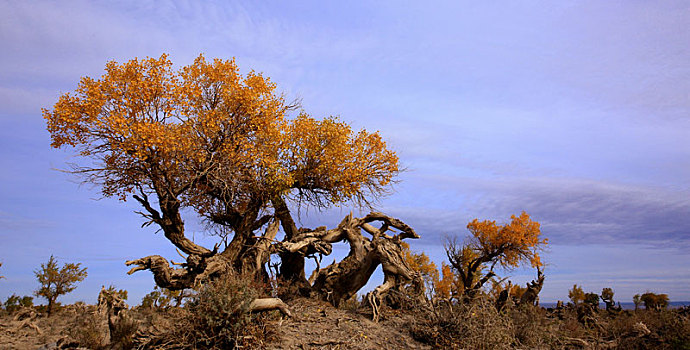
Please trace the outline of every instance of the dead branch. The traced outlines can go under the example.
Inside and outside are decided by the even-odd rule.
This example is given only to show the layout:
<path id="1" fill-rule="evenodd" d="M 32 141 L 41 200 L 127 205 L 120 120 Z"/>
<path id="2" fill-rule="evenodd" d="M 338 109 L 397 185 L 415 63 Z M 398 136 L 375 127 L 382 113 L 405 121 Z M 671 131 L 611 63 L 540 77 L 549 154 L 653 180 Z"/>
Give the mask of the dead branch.
<path id="1" fill-rule="evenodd" d="M 250 312 L 262 312 L 267 311 L 278 310 L 284 315 L 288 317 L 292 317 L 292 313 L 290 311 L 288 307 L 281 299 L 277 298 L 259 298 L 252 301 L 249 307 Z"/>

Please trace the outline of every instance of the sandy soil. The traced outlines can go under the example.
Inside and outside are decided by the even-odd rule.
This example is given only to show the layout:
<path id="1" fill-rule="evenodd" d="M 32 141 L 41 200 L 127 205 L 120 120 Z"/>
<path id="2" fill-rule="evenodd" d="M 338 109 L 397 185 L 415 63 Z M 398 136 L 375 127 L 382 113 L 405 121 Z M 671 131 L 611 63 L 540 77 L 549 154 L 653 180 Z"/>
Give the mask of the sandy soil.
<path id="1" fill-rule="evenodd" d="M 410 336 L 409 329 L 413 321 L 412 315 L 399 314 L 391 311 L 386 314 L 380 323 L 373 323 L 365 308 L 357 310 L 338 309 L 325 302 L 300 298 L 287 303 L 293 313 L 293 318 L 276 319 L 268 322 L 274 331 L 264 348 L 269 349 L 429 349 L 429 347 L 417 342 Z M 55 343 L 68 334 L 67 330 L 80 318 L 95 311 L 95 306 L 68 306 L 51 316 L 38 315 L 34 318 L 17 319 L 16 314 L 10 315 L 0 310 L 0 350 L 9 349 L 56 349 Z M 131 314 L 136 318 L 145 318 L 134 310 Z"/>

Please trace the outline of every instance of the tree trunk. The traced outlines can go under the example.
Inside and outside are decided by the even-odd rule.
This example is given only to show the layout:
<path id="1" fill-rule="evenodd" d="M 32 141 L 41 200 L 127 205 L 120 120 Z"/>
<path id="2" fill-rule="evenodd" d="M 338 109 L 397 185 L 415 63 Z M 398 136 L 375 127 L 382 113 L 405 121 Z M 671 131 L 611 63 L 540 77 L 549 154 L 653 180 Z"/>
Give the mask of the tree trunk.
<path id="1" fill-rule="evenodd" d="M 54 305 L 55 303 L 56 297 L 50 297 L 46 299 L 48 299 L 47 312 L 48 316 L 50 316 L 52 314 Z"/>
<path id="2" fill-rule="evenodd" d="M 283 282 L 293 286 L 294 288 L 288 288 L 286 293 L 295 295 L 292 289 L 296 289 L 299 294 L 308 297 L 311 291 L 311 287 L 306 278 L 305 271 L 305 256 L 297 252 L 282 251 L 278 253 L 281 260 L 280 269 L 277 277 Z M 280 220 L 285 236 L 284 241 L 289 241 L 300 234 L 300 230 L 298 230 L 292 217 L 285 201 L 280 196 L 272 200 L 275 212 L 275 216 Z"/>
<path id="3" fill-rule="evenodd" d="M 389 290 L 413 281 L 423 295 L 423 283 L 420 275 L 410 269 L 403 257 L 402 238 L 420 238 L 413 229 L 401 221 L 380 213 L 371 213 L 362 218 L 354 218 L 350 213 L 334 230 L 321 227 L 314 230 L 297 228 L 284 199 L 278 198 L 271 201 L 274 207 L 274 218 L 261 236 L 256 237 L 253 232 L 272 218 L 268 217 L 257 219 L 259 207 L 246 211 L 244 216 L 234 213 L 228 214 L 228 221 L 235 234 L 228 247 L 221 253 L 217 254 L 217 246 L 212 251 L 197 245 L 184 236 L 183 223 L 179 215 L 178 206 L 174 201 L 161 203 L 162 217 L 150 205 L 144 195 L 135 197 L 149 212 L 151 219 L 162 227 L 168 239 L 177 247 L 188 254 L 184 263 L 174 263 L 158 255 L 154 255 L 126 262 L 131 268 L 128 274 L 147 269 L 152 271 L 156 285 L 172 290 L 178 290 L 197 287 L 205 281 L 227 273 L 266 274 L 265 265 L 269 260 L 270 254 L 279 253 L 282 262 L 279 276 L 283 281 L 297 288 L 301 295 L 313 293 L 337 306 L 344 300 L 349 299 L 366 284 L 378 266 L 382 266 L 384 274 L 384 283 L 375 289 L 369 297 L 374 313 L 374 319 L 378 319 L 378 306 Z M 329 255 L 332 250 L 332 243 L 347 242 L 351 248 L 348 256 L 340 262 L 332 264 L 315 272 L 312 286 L 306 278 L 304 268 L 304 257 Z M 280 224 L 285 232 L 285 241 L 274 242 Z M 391 229 L 397 229 L 399 233 L 390 237 L 387 233 Z M 373 227 L 373 222 L 380 222 L 380 227 Z M 364 237 L 363 231 L 369 234 L 372 238 Z M 181 267 L 172 268 L 171 263 Z M 278 300 L 274 300 L 275 305 L 279 305 Z"/>
<path id="4" fill-rule="evenodd" d="M 377 267 L 381 264 L 384 274 L 384 283 L 375 289 L 368 297 L 374 312 L 374 320 L 378 320 L 378 306 L 390 289 L 414 281 L 423 295 L 423 285 L 421 275 L 410 268 L 404 260 L 401 240 L 405 238 L 420 238 L 413 229 L 399 220 L 380 213 L 371 213 L 363 218 L 354 218 L 351 214 L 344 218 L 336 228 L 328 230 L 324 227 L 311 231 L 305 231 L 287 242 L 282 242 L 276 246 L 282 252 L 298 253 L 304 256 L 318 254 L 330 255 L 333 243 L 345 241 L 350 245 L 349 254 L 343 260 L 316 271 L 312 291 L 325 300 L 337 306 L 343 301 L 349 299 L 366 284 Z M 385 234 L 391 227 L 401 231 L 398 235 L 391 236 Z M 382 222 L 378 229 L 370 224 L 376 221 Z M 372 239 L 363 236 L 362 230 L 370 234 Z"/>
<path id="5" fill-rule="evenodd" d="M 527 290 L 523 294 L 520 299 L 520 304 L 523 305 L 527 304 L 534 305 L 538 302 L 538 295 L 542 288 L 545 278 L 540 268 L 537 266 L 537 279 L 532 281 L 532 282 L 527 284 Z"/>

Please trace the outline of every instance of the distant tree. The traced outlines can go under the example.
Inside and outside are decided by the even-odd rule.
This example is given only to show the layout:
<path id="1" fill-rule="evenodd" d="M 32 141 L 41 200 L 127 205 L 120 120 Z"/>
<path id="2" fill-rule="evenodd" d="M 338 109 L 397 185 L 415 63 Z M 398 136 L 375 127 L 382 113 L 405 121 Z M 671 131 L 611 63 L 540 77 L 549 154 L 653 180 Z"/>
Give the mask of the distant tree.
<path id="1" fill-rule="evenodd" d="M 436 264 L 424 253 L 415 253 L 410 250 L 409 244 L 401 241 L 403 260 L 409 266 L 411 270 L 420 274 L 424 282 L 424 286 L 431 292 L 433 292 L 439 279 L 439 272 Z"/>
<path id="2" fill-rule="evenodd" d="M 584 303 L 596 308 L 599 304 L 599 295 L 595 293 L 586 293 L 584 299 Z"/>
<path id="3" fill-rule="evenodd" d="M 5 278 L 5 277 L 0 275 L 0 279 Z M 1 268 L 2 264 L 0 261 L 0 266 Z"/>
<path id="4" fill-rule="evenodd" d="M 155 308 L 157 309 L 167 307 L 171 299 L 165 297 L 161 292 L 158 286 L 156 285 L 153 291 L 149 293 L 142 298 L 141 307 L 149 309 L 151 308 Z"/>
<path id="5" fill-rule="evenodd" d="M 620 305 L 617 307 L 615 306 L 615 302 L 613 298 L 614 294 L 613 290 L 610 288 L 603 288 L 600 296 L 601 300 L 605 303 L 607 312 L 608 311 L 619 311 L 621 310 Z"/>
<path id="6" fill-rule="evenodd" d="M 642 304 L 642 302 L 640 294 L 635 294 L 633 297 L 633 302 L 635 306 L 635 310 L 638 310 L 640 305 Z"/>
<path id="7" fill-rule="evenodd" d="M 170 307 L 177 307 L 181 306 L 184 299 L 189 297 L 192 295 L 182 290 L 171 290 L 154 286 L 154 290 L 143 297 L 141 305 L 144 308 L 166 309 Z"/>
<path id="8" fill-rule="evenodd" d="M 647 292 L 641 295 L 640 299 L 644 304 L 646 309 L 650 310 L 651 309 L 657 310 L 665 308 L 668 306 L 669 299 L 667 294 L 658 294 Z"/>
<path id="9" fill-rule="evenodd" d="M 41 268 L 34 271 L 35 275 L 41 286 L 34 292 L 34 296 L 46 298 L 48 301 L 47 311 L 49 315 L 52 313 L 55 302 L 58 297 L 72 291 L 76 288 L 75 284 L 84 280 L 87 276 L 87 268 L 80 268 L 81 263 L 70 263 L 64 264 L 62 268 L 58 268 L 57 260 L 52 255 L 46 264 L 41 264 Z"/>
<path id="10" fill-rule="evenodd" d="M 581 287 L 580 287 L 576 284 L 574 284 L 572 289 L 570 290 L 569 291 L 568 296 L 572 302 L 573 304 L 578 305 L 583 302 L 584 302 L 585 298 L 585 293 Z"/>
<path id="11" fill-rule="evenodd" d="M 505 269 L 512 269 L 524 264 L 529 263 L 538 270 L 538 282 L 535 281 L 535 288 L 540 289 L 543 282 L 543 276 L 540 269 L 542 265 L 538 251 L 549 241 L 541 237 L 540 224 L 530 219 L 527 213 L 523 212 L 518 216 L 512 215 L 510 224 L 499 225 L 494 221 L 480 221 L 475 219 L 466 226 L 472 235 L 464 245 L 459 245 L 455 239 L 450 239 L 445 245 L 446 254 L 455 274 L 459 277 L 463 295 L 472 296 L 490 279 L 495 276 L 494 267 L 499 266 Z"/>

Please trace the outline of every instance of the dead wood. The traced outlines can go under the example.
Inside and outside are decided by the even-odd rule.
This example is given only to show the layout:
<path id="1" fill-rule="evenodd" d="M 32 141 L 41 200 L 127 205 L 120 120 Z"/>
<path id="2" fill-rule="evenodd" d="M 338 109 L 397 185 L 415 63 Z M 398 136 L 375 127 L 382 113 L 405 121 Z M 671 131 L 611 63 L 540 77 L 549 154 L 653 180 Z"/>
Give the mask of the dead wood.
<path id="1" fill-rule="evenodd" d="M 544 281 L 545 277 L 539 267 L 537 267 L 537 279 L 532 281 L 532 282 L 527 284 L 527 290 L 523 294 L 520 299 L 519 304 L 524 305 L 528 304 L 530 305 L 534 305 L 538 303 L 538 296 L 543 286 Z"/>
<path id="2" fill-rule="evenodd" d="M 292 313 L 290 311 L 288 307 L 281 299 L 277 298 L 260 298 L 252 301 L 249 307 L 250 312 L 262 312 L 266 311 L 279 310 L 284 316 L 292 317 Z"/>

